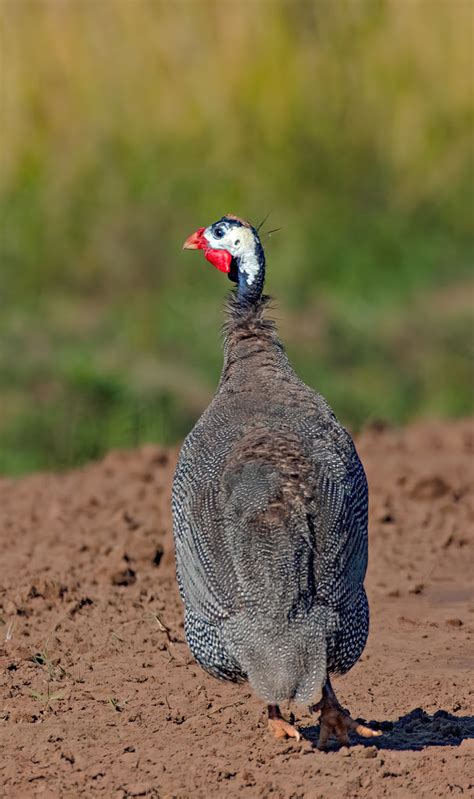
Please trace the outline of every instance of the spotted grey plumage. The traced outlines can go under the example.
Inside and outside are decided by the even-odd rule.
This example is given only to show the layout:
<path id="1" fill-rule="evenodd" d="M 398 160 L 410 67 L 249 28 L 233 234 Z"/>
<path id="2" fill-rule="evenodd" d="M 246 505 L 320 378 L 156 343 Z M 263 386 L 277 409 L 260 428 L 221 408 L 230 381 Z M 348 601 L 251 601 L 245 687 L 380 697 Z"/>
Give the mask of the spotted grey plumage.
<path id="1" fill-rule="evenodd" d="M 300 735 L 280 717 L 277 704 L 286 699 L 313 704 L 323 695 L 330 704 L 334 698 L 327 674 L 347 672 L 359 658 L 366 643 L 369 619 L 368 606 L 363 584 L 367 563 L 367 521 L 368 495 L 365 474 L 350 435 L 337 420 L 325 399 L 298 379 L 265 311 L 268 299 L 262 295 L 265 261 L 257 231 L 246 223 L 230 215 L 191 236 L 184 246 L 204 249 L 206 257 L 238 284 L 229 301 L 222 374 L 215 396 L 183 444 L 175 474 L 173 490 L 173 512 L 178 582 L 185 609 L 185 635 L 194 657 L 211 675 L 228 680 L 248 680 L 255 691 L 270 707 L 270 716 L 286 727 L 275 735 Z M 245 258 L 232 247 L 246 237 Z"/>

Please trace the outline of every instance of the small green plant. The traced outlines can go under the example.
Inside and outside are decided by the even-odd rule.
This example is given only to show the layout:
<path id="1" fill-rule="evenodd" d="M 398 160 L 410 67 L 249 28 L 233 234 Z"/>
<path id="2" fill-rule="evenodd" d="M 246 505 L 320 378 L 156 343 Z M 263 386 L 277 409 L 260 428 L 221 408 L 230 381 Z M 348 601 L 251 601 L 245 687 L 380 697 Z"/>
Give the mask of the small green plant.
<path id="1" fill-rule="evenodd" d="M 166 643 L 165 645 L 169 655 L 173 659 L 175 659 L 174 642 L 172 638 L 171 633 L 169 629 L 163 622 L 158 613 L 154 612 L 149 612 L 144 615 L 144 619 L 149 620 L 156 623 L 160 631 L 165 635 L 166 639 Z"/>
<path id="2" fill-rule="evenodd" d="M 30 659 L 34 664 L 47 668 L 49 682 L 55 679 L 62 679 L 66 673 L 63 667 L 58 662 L 54 662 L 48 650 L 49 637 L 46 643 L 42 650 L 34 654 Z"/>
<path id="3" fill-rule="evenodd" d="M 46 685 L 46 691 L 34 690 L 30 692 L 31 697 L 42 703 L 44 710 L 51 710 L 51 704 L 64 698 L 64 691 L 53 690 L 52 683 L 63 679 L 66 673 L 63 667 L 59 664 L 58 660 L 53 658 L 49 650 L 49 636 L 42 649 L 34 654 L 28 659 L 34 664 L 46 670 L 46 677 L 44 681 Z"/>
<path id="4" fill-rule="evenodd" d="M 5 642 L 8 642 L 13 637 L 13 633 L 15 624 L 16 623 L 12 620 L 11 619 L 6 628 L 5 635 L 5 639 L 4 637 Z"/>
<path id="5" fill-rule="evenodd" d="M 123 712 L 128 702 L 128 699 L 124 699 L 120 700 L 115 697 L 110 697 L 107 702 L 110 704 L 114 711 L 119 712 Z"/>
<path id="6" fill-rule="evenodd" d="M 46 692 L 44 693 L 39 691 L 33 690 L 29 694 L 35 699 L 36 699 L 42 703 L 45 709 L 51 709 L 51 702 L 58 701 L 64 698 L 64 693 L 59 691 L 51 692 L 51 683 L 48 681 L 46 681 Z"/>
<path id="7" fill-rule="evenodd" d="M 167 635 L 168 641 L 171 642 L 170 631 L 163 622 L 158 613 L 154 612 L 150 612 L 145 614 L 144 618 L 156 622 L 161 632 L 163 632 Z"/>

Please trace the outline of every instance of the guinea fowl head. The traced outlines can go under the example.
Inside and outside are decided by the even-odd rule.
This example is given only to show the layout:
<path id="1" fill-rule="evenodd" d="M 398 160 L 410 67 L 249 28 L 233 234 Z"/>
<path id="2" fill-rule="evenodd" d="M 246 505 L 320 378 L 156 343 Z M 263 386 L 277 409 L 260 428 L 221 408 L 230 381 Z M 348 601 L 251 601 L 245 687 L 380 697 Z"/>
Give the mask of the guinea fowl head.
<path id="1" fill-rule="evenodd" d="M 184 241 L 183 249 L 202 249 L 206 259 L 222 272 L 227 273 L 229 278 L 237 284 L 237 297 L 244 303 L 252 303 L 259 300 L 263 288 L 265 272 L 265 258 L 263 248 L 257 230 L 247 222 L 231 214 L 227 214 L 217 221 L 205 228 L 200 228 Z"/>

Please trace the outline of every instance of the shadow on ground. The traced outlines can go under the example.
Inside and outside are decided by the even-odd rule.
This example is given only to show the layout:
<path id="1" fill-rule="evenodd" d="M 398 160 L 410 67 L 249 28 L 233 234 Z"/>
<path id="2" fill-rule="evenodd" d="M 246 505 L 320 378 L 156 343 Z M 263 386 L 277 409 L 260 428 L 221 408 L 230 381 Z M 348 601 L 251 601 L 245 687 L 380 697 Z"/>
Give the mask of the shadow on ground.
<path id="1" fill-rule="evenodd" d="M 465 739 L 474 738 L 474 716 L 456 716 L 441 709 L 431 716 L 420 708 L 416 708 L 394 722 L 386 721 L 360 721 L 375 730 L 381 730 L 383 735 L 378 738 L 363 738 L 357 735 L 351 734 L 351 743 L 370 747 L 374 747 L 380 750 L 418 751 L 431 746 L 457 746 Z M 313 745 L 317 746 L 319 735 L 319 725 L 303 728 L 302 733 Z M 333 740 L 328 747 L 328 751 L 336 751 L 341 747 Z"/>

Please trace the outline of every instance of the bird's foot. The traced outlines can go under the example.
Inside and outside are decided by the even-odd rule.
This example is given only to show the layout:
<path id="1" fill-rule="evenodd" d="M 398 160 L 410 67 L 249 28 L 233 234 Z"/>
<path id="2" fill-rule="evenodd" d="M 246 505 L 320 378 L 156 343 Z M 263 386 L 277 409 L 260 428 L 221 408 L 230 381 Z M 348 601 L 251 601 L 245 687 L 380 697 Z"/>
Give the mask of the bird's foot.
<path id="1" fill-rule="evenodd" d="M 278 705 L 268 705 L 268 712 L 269 716 L 268 723 L 268 728 L 277 740 L 280 740 L 288 738 L 295 738 L 298 743 L 301 739 L 301 734 L 295 726 L 282 718 Z"/>
<path id="2" fill-rule="evenodd" d="M 381 735 L 381 731 L 376 731 L 352 719 L 348 711 L 340 705 L 333 691 L 328 678 L 323 690 L 322 700 L 310 708 L 310 711 L 320 711 L 320 730 L 318 744 L 318 748 L 321 750 L 325 749 L 330 735 L 334 735 L 339 743 L 344 746 L 349 745 L 349 732 L 353 731 L 364 738 L 377 737 Z"/>
<path id="3" fill-rule="evenodd" d="M 301 735 L 295 726 L 286 721 L 282 718 L 278 719 L 269 719 L 268 724 L 268 728 L 275 738 L 279 740 L 289 738 L 294 738 L 299 742 L 301 739 Z"/>

